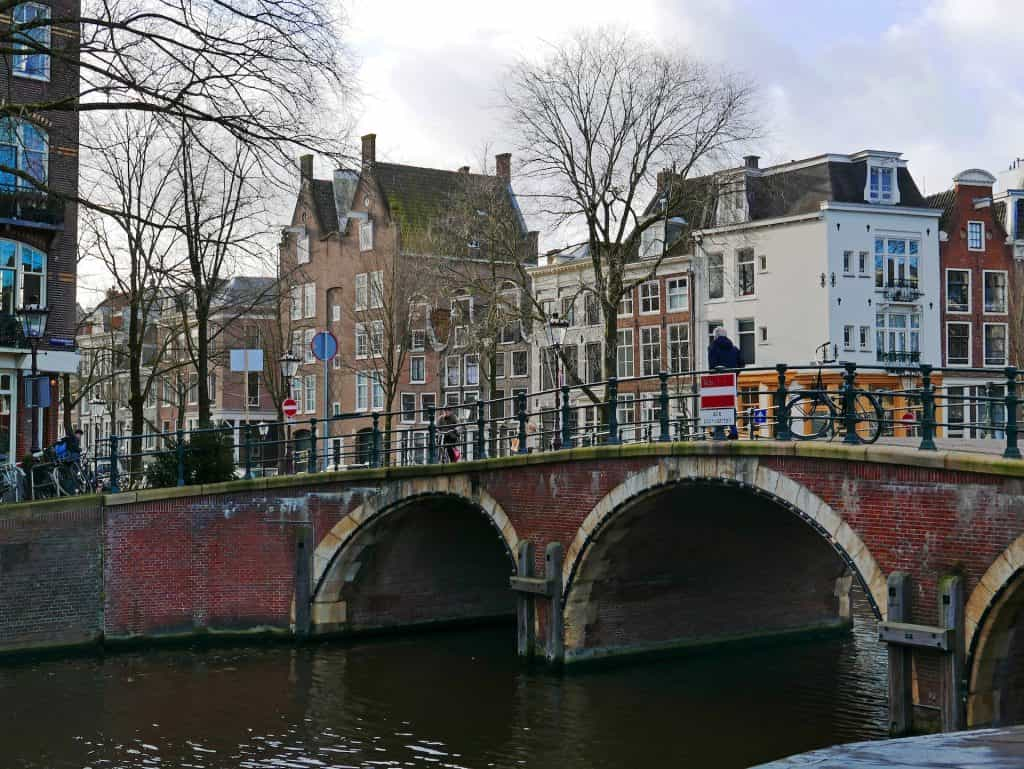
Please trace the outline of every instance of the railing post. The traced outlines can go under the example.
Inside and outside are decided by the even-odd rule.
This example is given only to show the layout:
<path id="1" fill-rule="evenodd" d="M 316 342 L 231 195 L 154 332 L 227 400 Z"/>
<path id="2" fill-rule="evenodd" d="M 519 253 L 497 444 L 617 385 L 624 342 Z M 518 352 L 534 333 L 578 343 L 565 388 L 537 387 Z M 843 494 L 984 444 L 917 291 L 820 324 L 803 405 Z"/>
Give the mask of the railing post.
<path id="1" fill-rule="evenodd" d="M 177 470 L 177 486 L 185 486 L 185 460 L 184 429 L 178 428 L 176 432 L 176 448 Z"/>
<path id="2" fill-rule="evenodd" d="M 856 431 L 858 419 L 855 412 L 856 378 L 856 363 L 848 361 L 845 365 L 844 383 L 845 382 L 843 395 L 844 405 L 843 413 L 845 426 L 845 434 L 843 442 L 847 444 L 860 444 L 860 439 Z"/>
<path id="3" fill-rule="evenodd" d="M 606 443 L 611 444 L 619 444 L 617 412 L 617 390 L 618 382 L 616 377 L 614 376 L 608 378 L 607 390 L 608 402 L 608 435 L 606 439 Z"/>
<path id="4" fill-rule="evenodd" d="M 670 432 L 669 411 L 669 407 L 668 372 L 664 371 L 659 373 L 660 387 L 659 399 L 660 407 L 660 432 L 659 441 L 666 442 L 671 440 Z"/>
<path id="5" fill-rule="evenodd" d="M 931 377 L 933 367 L 928 364 L 920 364 L 922 383 L 921 399 L 922 403 L 921 437 L 920 450 L 937 450 L 934 440 L 935 422 L 935 412 L 934 389 Z"/>
<path id="6" fill-rule="evenodd" d="M 427 406 L 428 426 L 428 464 L 435 464 L 437 461 L 437 447 L 436 442 L 437 434 L 435 416 L 435 406 Z"/>
<path id="7" fill-rule="evenodd" d="M 111 447 L 110 456 L 110 489 L 111 493 L 119 493 L 119 470 L 118 443 L 119 439 L 117 435 L 111 433 L 110 440 Z M 30 473 L 34 473 L 34 468 L 30 468 Z"/>
<path id="8" fill-rule="evenodd" d="M 244 446 L 245 452 L 245 471 L 244 478 L 248 480 L 252 478 L 252 466 L 251 457 L 252 453 L 251 436 L 251 431 L 250 427 L 247 423 L 245 426 Z"/>
<path id="9" fill-rule="evenodd" d="M 777 377 L 777 388 L 775 394 L 775 441 L 791 441 L 791 435 L 789 423 L 789 417 L 786 407 L 786 397 L 787 393 L 786 380 L 787 364 L 780 363 L 776 365 Z"/>
<path id="10" fill-rule="evenodd" d="M 372 415 L 372 444 L 371 467 L 377 468 L 381 466 L 381 434 L 379 422 L 380 415 L 376 411 Z"/>
<path id="11" fill-rule="evenodd" d="M 1018 371 L 1016 367 L 1010 366 L 1005 369 L 1006 381 L 1006 394 L 1005 398 L 1006 410 L 1006 447 L 1003 454 L 1004 458 L 1020 459 L 1022 455 L 1018 445 L 1018 423 L 1017 412 L 1018 408 L 1017 381 Z"/>
<path id="12" fill-rule="evenodd" d="M 528 453 L 527 445 L 527 429 L 526 425 L 527 413 L 526 415 L 527 401 L 526 394 L 522 392 L 518 394 L 517 403 L 518 429 L 518 439 L 519 441 L 518 454 L 524 454 Z"/>
<path id="13" fill-rule="evenodd" d="M 309 452 L 307 456 L 307 472 L 311 474 L 316 472 L 316 457 L 317 435 L 317 424 L 318 420 L 315 416 L 310 419 L 310 443 Z"/>
<path id="14" fill-rule="evenodd" d="M 476 415 L 477 413 L 476 423 L 477 429 L 475 439 L 474 459 L 483 459 L 486 451 L 485 442 L 485 431 L 486 427 L 485 414 L 485 401 L 481 400 L 476 403 Z"/>
<path id="15" fill-rule="evenodd" d="M 569 401 L 570 387 L 563 384 L 561 388 L 561 449 L 572 448 L 572 433 L 569 416 L 571 411 Z"/>

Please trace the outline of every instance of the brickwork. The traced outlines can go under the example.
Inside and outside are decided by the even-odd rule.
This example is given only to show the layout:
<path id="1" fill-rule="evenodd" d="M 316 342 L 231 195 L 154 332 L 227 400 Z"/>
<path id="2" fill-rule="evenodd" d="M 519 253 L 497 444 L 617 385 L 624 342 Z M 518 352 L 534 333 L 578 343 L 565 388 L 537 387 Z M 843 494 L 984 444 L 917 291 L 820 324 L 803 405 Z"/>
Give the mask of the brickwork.
<path id="1" fill-rule="evenodd" d="M 20 506 L 0 514 L 0 651 L 17 650 L 89 643 L 97 641 L 102 633 L 101 530 L 101 507 L 98 499 L 90 498 L 71 505 L 46 503 Z"/>

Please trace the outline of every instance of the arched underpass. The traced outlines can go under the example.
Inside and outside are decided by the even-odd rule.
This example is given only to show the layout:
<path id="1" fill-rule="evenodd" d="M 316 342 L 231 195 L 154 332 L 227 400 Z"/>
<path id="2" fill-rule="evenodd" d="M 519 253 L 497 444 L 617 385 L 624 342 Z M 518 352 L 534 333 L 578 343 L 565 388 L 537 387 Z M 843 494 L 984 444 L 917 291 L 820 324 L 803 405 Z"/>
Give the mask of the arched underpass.
<path id="1" fill-rule="evenodd" d="M 849 592 L 856 575 L 822 534 L 781 502 L 743 487 L 702 482 L 682 482 L 665 486 L 627 501 L 596 530 L 578 562 L 566 595 L 565 619 L 566 659 L 572 661 L 617 654 L 849 627 Z"/>
<path id="2" fill-rule="evenodd" d="M 315 590 L 312 632 L 319 633 L 365 631 L 508 618 L 514 616 L 514 597 L 508 586 L 515 567 L 508 545 L 489 517 L 476 504 L 455 495 L 435 494 L 405 500 L 376 514 L 352 532 L 338 548 Z"/>
<path id="3" fill-rule="evenodd" d="M 970 681 L 967 718 L 969 727 L 1000 726 L 1024 723 L 1024 570 L 1018 570 L 1003 586 L 994 598 L 979 627 L 970 659 Z"/>

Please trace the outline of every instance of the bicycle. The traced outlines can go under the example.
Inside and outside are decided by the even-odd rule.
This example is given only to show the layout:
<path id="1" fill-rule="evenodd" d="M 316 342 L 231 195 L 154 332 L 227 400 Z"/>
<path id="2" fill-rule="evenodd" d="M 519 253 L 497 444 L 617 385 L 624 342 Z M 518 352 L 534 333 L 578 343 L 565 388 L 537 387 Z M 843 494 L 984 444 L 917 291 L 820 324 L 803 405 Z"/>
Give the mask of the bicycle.
<path id="1" fill-rule="evenodd" d="M 13 503 L 23 501 L 25 497 L 25 475 L 21 468 L 14 464 L 10 464 L 0 467 L 0 502 L 7 503 Z"/>
<path id="2" fill-rule="evenodd" d="M 858 442 L 868 444 L 876 442 L 880 436 L 885 417 L 883 409 L 875 395 L 866 391 L 856 390 L 853 395 L 853 412 L 851 421 L 847 419 L 845 391 L 831 394 L 827 391 L 823 378 L 824 365 L 837 362 L 827 357 L 831 342 L 826 342 L 815 349 L 818 368 L 813 388 L 800 391 L 789 395 L 785 403 L 785 413 L 788 417 L 790 434 L 795 440 L 808 440 L 826 437 L 830 440 L 846 433 L 848 422 L 852 422 Z"/>

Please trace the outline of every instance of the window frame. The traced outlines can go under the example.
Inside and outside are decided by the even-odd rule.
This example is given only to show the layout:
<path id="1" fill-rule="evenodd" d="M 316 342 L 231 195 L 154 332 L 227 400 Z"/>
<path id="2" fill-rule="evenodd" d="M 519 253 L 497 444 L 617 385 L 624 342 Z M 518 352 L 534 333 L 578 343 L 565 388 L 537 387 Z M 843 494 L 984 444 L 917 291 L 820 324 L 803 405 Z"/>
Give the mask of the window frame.
<path id="1" fill-rule="evenodd" d="M 374 234 L 373 221 L 368 218 L 360 221 L 358 232 L 358 243 L 360 252 L 372 251 L 374 247 Z"/>
<path id="2" fill-rule="evenodd" d="M 990 368 L 1004 368 L 1007 364 L 1009 353 L 1009 324 L 1005 322 L 984 322 L 982 329 L 982 359 L 983 367 Z M 1003 359 L 997 363 L 990 363 L 988 359 L 988 339 L 987 330 L 991 327 L 999 327 L 1003 328 L 1003 338 L 1004 352 Z"/>
<path id="3" fill-rule="evenodd" d="M 757 287 L 756 278 L 755 257 L 753 248 L 742 248 L 735 251 L 735 263 L 736 285 L 735 297 L 738 299 L 747 300 L 757 297 L 756 289 Z M 743 291 L 743 276 L 744 268 L 749 268 L 750 290 L 746 292 Z"/>
<path id="4" fill-rule="evenodd" d="M 26 22 L 17 20 L 17 10 L 23 8 L 34 8 L 45 12 L 45 18 L 52 22 L 52 8 L 46 4 L 34 2 L 24 2 L 12 7 L 10 13 L 11 17 L 12 37 L 14 52 L 11 59 L 11 74 L 16 77 L 43 82 L 50 82 L 51 78 L 52 44 L 52 24 L 39 25 L 29 30 L 24 36 L 30 39 L 36 44 L 46 49 L 45 53 L 29 47 L 23 49 L 32 53 L 17 53 L 21 44 L 18 41 L 18 25 Z M 40 74 L 35 74 L 26 67 L 19 67 L 19 59 L 29 62 L 35 56 L 42 57 L 44 64 L 44 72 Z M 30 36 L 36 32 L 45 32 L 45 42 L 35 40 Z"/>
<path id="5" fill-rule="evenodd" d="M 668 357 L 668 373 L 681 373 L 688 370 L 692 360 L 688 323 L 675 323 L 666 325 L 666 349 Z M 680 348 L 685 349 L 686 368 L 681 367 L 677 368 L 673 362 L 674 358 L 680 363 L 684 360 L 684 356 L 679 352 Z M 680 338 L 673 340 L 673 332 L 677 330 L 681 330 L 685 339 Z"/>
<path id="6" fill-rule="evenodd" d="M 410 355 L 410 363 L 409 380 L 410 384 L 426 384 L 426 357 L 423 355 Z M 422 374 L 420 378 L 415 377 L 416 362 L 419 362 Z"/>
<path id="7" fill-rule="evenodd" d="M 40 304 L 46 307 L 47 303 L 49 268 L 49 257 L 48 253 L 26 243 L 9 238 L 0 238 L 0 249 L 10 246 L 12 250 L 10 256 L 14 266 L 0 266 L 0 273 L 11 273 L 10 307 L 4 307 L 3 303 L 7 299 L 0 288 L 0 313 L 14 315 L 17 308 L 29 304 L 30 296 L 37 296 Z M 38 278 L 38 291 L 33 291 L 30 295 L 26 286 L 26 280 L 29 276 Z M 26 263 L 30 260 L 35 263 L 34 256 L 38 256 L 39 270 L 28 269 Z"/>
<path id="8" fill-rule="evenodd" d="M 529 356 L 527 350 L 513 350 L 512 353 L 511 378 L 521 378 L 529 376 Z M 521 373 L 517 373 L 518 370 L 516 364 L 519 355 L 524 364 Z"/>
<path id="9" fill-rule="evenodd" d="M 635 341 L 633 328 L 619 328 L 616 333 L 616 374 L 618 379 L 633 378 L 635 369 L 635 356 L 634 347 Z M 623 373 L 625 366 L 628 362 L 628 373 Z M 624 339 L 628 336 L 628 343 L 624 343 Z M 628 351 L 628 355 L 624 356 L 623 351 Z"/>
<path id="10" fill-rule="evenodd" d="M 725 283 L 724 279 L 725 269 L 725 257 L 724 253 L 709 253 L 707 256 L 707 283 L 706 285 L 707 301 L 714 302 L 725 300 Z M 716 272 L 719 276 L 719 289 L 720 293 L 716 296 L 712 296 L 712 276 Z M 711 265 L 714 259 L 718 260 L 717 266 Z"/>
<path id="11" fill-rule="evenodd" d="M 983 221 L 979 220 L 968 220 L 966 224 L 966 241 L 968 250 L 974 252 L 983 252 L 985 249 L 985 225 Z M 977 229 L 977 245 L 972 245 L 973 239 L 972 229 Z"/>
<path id="12" fill-rule="evenodd" d="M 404 424 L 416 424 L 416 406 L 417 402 L 416 393 L 401 392 L 400 395 L 400 422 Z M 412 409 L 408 411 L 405 407 L 405 402 L 407 398 L 412 398 Z M 407 418 L 410 414 L 412 418 Z"/>
<path id="13" fill-rule="evenodd" d="M 355 275 L 353 286 L 355 294 L 354 301 L 354 309 L 360 311 L 368 309 L 369 295 L 369 282 L 368 273 L 364 272 Z"/>
<path id="14" fill-rule="evenodd" d="M 640 303 L 640 315 L 655 315 L 660 313 L 661 287 L 659 279 L 653 279 L 640 284 L 638 287 L 638 292 Z M 654 288 L 654 294 L 650 293 L 652 285 Z"/>
<path id="15" fill-rule="evenodd" d="M 304 413 L 309 414 L 315 414 L 317 410 L 317 374 L 307 374 L 303 376 L 304 382 L 303 381 L 304 389 L 303 393 L 304 399 Z"/>
<path id="16" fill-rule="evenodd" d="M 946 321 L 943 338 L 943 344 L 945 353 L 946 365 L 950 367 L 970 368 L 972 362 L 973 324 L 968 321 L 959 320 L 955 321 Z M 967 331 L 966 340 L 966 348 L 967 354 L 965 362 L 959 363 L 952 362 L 949 347 L 950 337 L 949 332 L 951 326 L 961 326 L 966 327 Z"/>
<path id="17" fill-rule="evenodd" d="M 946 267 L 944 273 L 945 312 L 948 314 L 971 314 L 972 310 L 972 271 L 968 268 L 962 268 Z M 952 309 L 950 302 L 950 284 L 949 282 L 950 274 L 955 272 L 967 274 L 966 288 L 967 302 L 966 309 Z"/>
<path id="18" fill-rule="evenodd" d="M 680 276 L 666 279 L 666 313 L 685 312 L 689 310 L 689 280 L 687 276 Z M 681 299 L 681 306 L 677 307 L 673 307 L 672 302 L 674 298 Z"/>
<path id="19" fill-rule="evenodd" d="M 617 306 L 616 311 L 617 317 L 633 317 L 635 312 L 634 295 L 637 288 L 633 287 L 623 293 Z M 628 310 L 624 309 L 628 307 Z"/>
<path id="20" fill-rule="evenodd" d="M 982 309 L 984 315 L 1007 315 L 1009 311 L 1009 278 L 1007 270 L 997 270 L 983 269 L 982 294 Z M 1003 310 L 989 310 L 986 299 L 987 287 L 988 289 L 986 277 L 990 274 L 1001 274 L 1003 277 Z"/>
<path id="21" fill-rule="evenodd" d="M 310 243 L 307 229 L 303 228 L 301 233 L 297 234 L 296 239 L 296 263 L 300 265 L 310 263 L 311 259 Z"/>
<path id="22" fill-rule="evenodd" d="M 640 335 L 640 348 L 641 376 L 657 376 L 661 371 L 662 345 L 661 327 L 657 325 L 647 325 L 639 327 Z M 656 341 L 652 338 L 656 337 Z"/>

